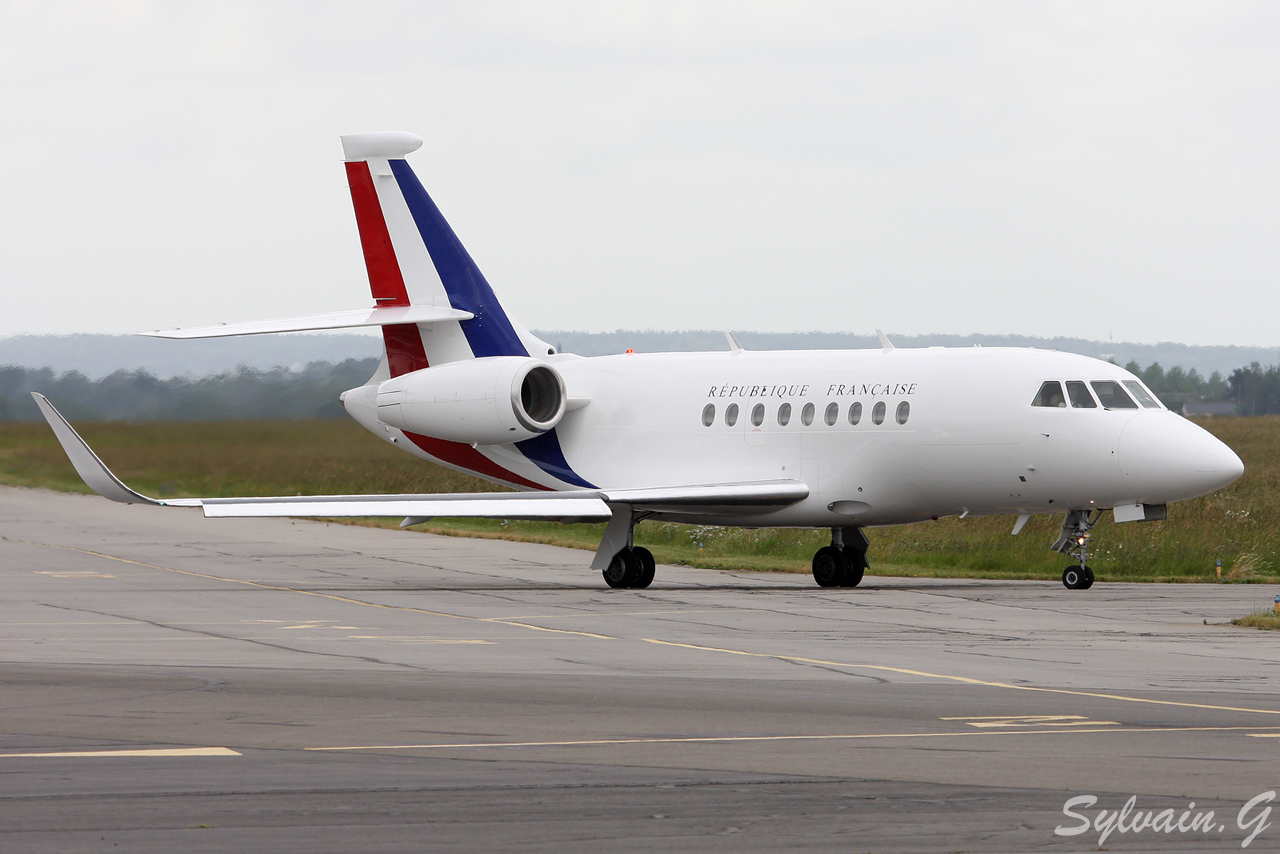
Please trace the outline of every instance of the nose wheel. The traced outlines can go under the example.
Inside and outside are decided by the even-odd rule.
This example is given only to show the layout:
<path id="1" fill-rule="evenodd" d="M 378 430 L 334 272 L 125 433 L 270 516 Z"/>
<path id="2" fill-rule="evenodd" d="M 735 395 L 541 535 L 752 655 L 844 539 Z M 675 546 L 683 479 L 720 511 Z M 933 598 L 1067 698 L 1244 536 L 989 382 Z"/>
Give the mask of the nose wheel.
<path id="1" fill-rule="evenodd" d="M 1093 571 L 1086 563 L 1090 531 L 1101 515 L 1101 511 L 1095 511 L 1091 514 L 1087 511 L 1072 510 L 1067 513 L 1060 536 L 1053 546 L 1054 551 L 1072 556 L 1079 561 L 1079 565 L 1068 566 L 1062 574 L 1062 582 L 1067 589 L 1080 590 L 1088 589 L 1093 585 L 1095 578 Z"/>
<path id="2" fill-rule="evenodd" d="M 1087 565 L 1077 566 L 1073 565 L 1065 569 L 1062 576 L 1062 582 L 1067 589 L 1088 589 L 1093 585 L 1095 577 L 1093 571 Z"/>

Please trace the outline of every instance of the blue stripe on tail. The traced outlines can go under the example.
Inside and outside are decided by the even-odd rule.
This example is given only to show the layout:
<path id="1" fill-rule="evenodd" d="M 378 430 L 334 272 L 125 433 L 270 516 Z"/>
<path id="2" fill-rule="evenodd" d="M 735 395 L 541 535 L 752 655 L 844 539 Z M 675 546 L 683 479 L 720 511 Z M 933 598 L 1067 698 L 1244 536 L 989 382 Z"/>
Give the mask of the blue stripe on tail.
<path id="1" fill-rule="evenodd" d="M 405 160 L 390 160 L 389 164 L 421 236 L 453 307 L 474 313 L 475 317 L 459 323 L 475 357 L 529 355 L 487 281 Z M 586 488 L 596 488 L 575 473 L 566 460 L 555 429 L 536 437 L 516 443 L 516 447 L 541 470 L 567 483 Z"/>
<path id="2" fill-rule="evenodd" d="M 459 323 L 475 357 L 498 356 L 529 356 L 487 281 L 405 160 L 390 160 L 389 164 L 453 307 L 473 313 L 476 317 Z"/>

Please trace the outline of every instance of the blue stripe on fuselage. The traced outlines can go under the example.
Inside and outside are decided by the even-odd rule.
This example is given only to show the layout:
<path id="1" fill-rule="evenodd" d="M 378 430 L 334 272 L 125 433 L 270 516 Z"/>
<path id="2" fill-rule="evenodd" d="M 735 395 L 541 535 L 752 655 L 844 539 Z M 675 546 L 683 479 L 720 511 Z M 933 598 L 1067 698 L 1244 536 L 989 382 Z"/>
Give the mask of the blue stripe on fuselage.
<path id="1" fill-rule="evenodd" d="M 529 459 L 545 472 L 568 483 L 585 488 L 598 488 L 578 476 L 571 468 L 565 458 L 555 429 L 553 429 L 527 440 L 515 443 L 516 447 Z"/>
<path id="2" fill-rule="evenodd" d="M 390 160 L 390 166 L 417 227 L 445 289 L 453 308 L 471 312 L 476 317 L 459 323 L 475 357 L 529 355 L 515 331 L 487 281 L 405 160 Z"/>

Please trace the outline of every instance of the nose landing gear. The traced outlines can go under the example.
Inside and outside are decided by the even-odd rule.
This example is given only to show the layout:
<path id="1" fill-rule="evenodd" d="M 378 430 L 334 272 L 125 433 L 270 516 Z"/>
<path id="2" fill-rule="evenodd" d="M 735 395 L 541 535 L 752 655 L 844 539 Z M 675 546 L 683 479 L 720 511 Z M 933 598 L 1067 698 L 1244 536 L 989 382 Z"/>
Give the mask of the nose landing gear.
<path id="1" fill-rule="evenodd" d="M 1063 572 L 1062 581 L 1067 589 L 1088 589 L 1093 585 L 1095 577 L 1091 568 L 1087 566 L 1087 546 L 1091 529 L 1100 517 L 1102 511 L 1094 511 L 1091 515 L 1088 511 L 1072 510 L 1067 513 L 1059 538 L 1052 547 L 1054 551 L 1078 558 L 1079 566 L 1069 566 Z"/>

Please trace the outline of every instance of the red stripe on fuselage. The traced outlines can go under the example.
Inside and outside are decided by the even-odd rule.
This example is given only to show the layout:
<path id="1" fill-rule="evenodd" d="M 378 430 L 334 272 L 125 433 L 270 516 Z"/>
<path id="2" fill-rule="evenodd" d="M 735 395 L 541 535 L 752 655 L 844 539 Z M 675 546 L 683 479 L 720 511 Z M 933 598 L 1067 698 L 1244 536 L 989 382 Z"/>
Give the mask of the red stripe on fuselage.
<path id="1" fill-rule="evenodd" d="M 550 492 L 551 488 L 531 481 L 502 467 L 468 444 L 438 439 L 405 431 L 405 435 L 420 449 L 438 459 L 472 472 L 517 486 L 522 486 Z"/>
<path id="2" fill-rule="evenodd" d="M 405 431 L 405 435 L 419 448 L 437 459 L 466 470 L 514 485 L 546 490 L 550 488 L 524 478 L 500 466 L 470 445 L 426 436 Z M 429 367 L 418 324 L 396 324 L 381 327 L 391 376 L 395 377 Z"/>
<path id="3" fill-rule="evenodd" d="M 384 306 L 410 305 L 407 291 L 367 162 L 345 162 L 356 218 L 372 294 L 378 304 Z"/>

